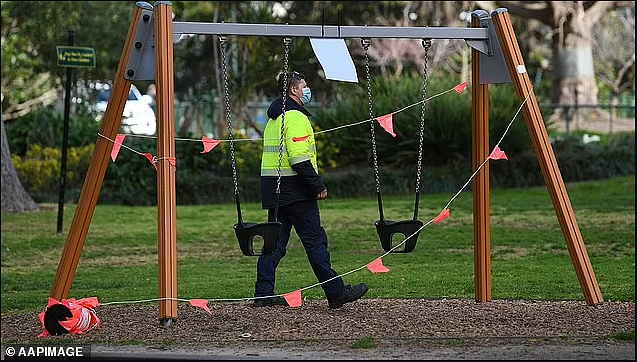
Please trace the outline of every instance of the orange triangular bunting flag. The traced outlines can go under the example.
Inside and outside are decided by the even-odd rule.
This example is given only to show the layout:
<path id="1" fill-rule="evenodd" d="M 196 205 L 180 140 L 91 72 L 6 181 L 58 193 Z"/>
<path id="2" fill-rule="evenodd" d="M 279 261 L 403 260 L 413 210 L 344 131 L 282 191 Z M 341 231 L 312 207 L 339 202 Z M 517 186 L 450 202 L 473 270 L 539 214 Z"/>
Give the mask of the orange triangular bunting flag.
<path id="1" fill-rule="evenodd" d="M 171 166 L 176 167 L 176 158 L 174 157 L 169 157 L 168 159 Z"/>
<path id="2" fill-rule="evenodd" d="M 284 297 L 290 307 L 298 307 L 302 306 L 302 299 L 301 290 L 296 290 L 298 291 L 291 292 L 284 295 Z"/>
<path id="3" fill-rule="evenodd" d="M 122 144 L 125 138 L 125 134 L 117 134 L 111 153 L 111 157 L 113 162 L 115 162 L 115 158 L 116 159 Z"/>
<path id="4" fill-rule="evenodd" d="M 207 153 L 220 143 L 222 141 L 211 139 L 205 136 L 203 136 L 202 139 L 204 150 L 201 152 L 199 153 Z"/>
<path id="5" fill-rule="evenodd" d="M 309 135 L 305 135 L 307 136 L 299 137 L 294 137 L 292 138 L 294 142 L 300 142 L 305 141 L 311 136 Z"/>
<path id="6" fill-rule="evenodd" d="M 378 123 L 393 137 L 396 137 L 396 135 L 393 131 L 393 114 L 391 113 L 377 118 Z"/>
<path id="7" fill-rule="evenodd" d="M 489 157 L 490 159 L 497 160 L 503 159 L 508 160 L 508 159 L 504 151 L 500 150 L 500 148 L 496 146 Z"/>
<path id="8" fill-rule="evenodd" d="M 448 209 L 444 209 L 434 220 L 434 224 L 435 222 L 436 224 L 449 217 L 450 215 L 449 211 Z"/>
<path id="9" fill-rule="evenodd" d="M 389 269 L 383 265 L 382 258 L 381 259 L 380 257 L 375 260 L 367 265 L 367 268 L 373 273 L 385 273 L 390 271 L 390 269 Z"/>
<path id="10" fill-rule="evenodd" d="M 457 93 L 463 93 L 467 86 L 467 82 L 464 82 L 454 87 L 454 91 Z"/>
<path id="11" fill-rule="evenodd" d="M 208 312 L 210 315 L 212 314 L 208 306 L 208 300 L 206 299 L 191 299 L 189 301 L 192 306 L 201 308 Z"/>
<path id="12" fill-rule="evenodd" d="M 148 153 L 143 153 L 144 156 L 152 163 L 156 170 L 157 170 L 156 160 L 154 156 L 152 154 Z"/>

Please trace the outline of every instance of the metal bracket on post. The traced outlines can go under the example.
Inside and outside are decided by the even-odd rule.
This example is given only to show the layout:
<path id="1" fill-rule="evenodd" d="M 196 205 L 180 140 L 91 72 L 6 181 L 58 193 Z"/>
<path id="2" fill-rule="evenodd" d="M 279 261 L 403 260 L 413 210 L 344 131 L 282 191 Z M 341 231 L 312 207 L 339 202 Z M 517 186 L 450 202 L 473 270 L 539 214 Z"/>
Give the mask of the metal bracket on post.
<path id="1" fill-rule="evenodd" d="M 466 44 L 472 48 L 478 51 L 482 54 L 493 55 L 493 50 L 491 44 L 493 39 L 491 36 L 490 32 L 486 32 L 488 37 L 485 41 L 485 39 L 476 40 L 478 39 L 465 39 Z M 479 18 L 481 22 L 481 27 L 485 27 L 482 20 L 490 15 L 486 11 L 480 10 L 472 12 L 471 16 Z M 495 40 L 497 41 L 497 37 Z"/>
<path id="2" fill-rule="evenodd" d="M 141 16 L 142 18 L 137 29 L 133 46 L 124 77 L 131 81 L 151 81 L 155 80 L 155 44 L 154 21 L 153 10 L 143 10 Z"/>
<path id="3" fill-rule="evenodd" d="M 510 83 L 512 82 L 497 35 L 493 22 L 487 11 L 479 10 L 472 13 L 472 16 L 478 18 L 480 22 L 480 26 L 487 29 L 489 38 L 485 41 L 465 40 L 467 44 L 480 52 L 480 84 L 487 84 Z"/>

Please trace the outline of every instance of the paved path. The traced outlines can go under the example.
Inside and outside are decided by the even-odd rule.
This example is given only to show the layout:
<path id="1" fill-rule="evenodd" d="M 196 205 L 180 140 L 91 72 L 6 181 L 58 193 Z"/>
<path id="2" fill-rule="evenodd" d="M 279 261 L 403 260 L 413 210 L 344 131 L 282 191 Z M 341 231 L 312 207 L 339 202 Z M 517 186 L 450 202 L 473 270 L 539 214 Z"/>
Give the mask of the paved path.
<path id="1" fill-rule="evenodd" d="M 110 359 L 199 360 L 635 360 L 635 343 L 616 343 L 603 345 L 538 345 L 534 346 L 524 345 L 489 346 L 460 346 L 424 348 L 420 347 L 412 348 L 403 347 L 395 348 L 346 349 L 338 348 L 330 349 L 322 344 L 318 348 L 278 347 L 259 348 L 255 347 L 231 347 L 161 350 L 156 348 L 136 347 L 116 347 L 96 346 L 92 347 L 92 359 Z"/>

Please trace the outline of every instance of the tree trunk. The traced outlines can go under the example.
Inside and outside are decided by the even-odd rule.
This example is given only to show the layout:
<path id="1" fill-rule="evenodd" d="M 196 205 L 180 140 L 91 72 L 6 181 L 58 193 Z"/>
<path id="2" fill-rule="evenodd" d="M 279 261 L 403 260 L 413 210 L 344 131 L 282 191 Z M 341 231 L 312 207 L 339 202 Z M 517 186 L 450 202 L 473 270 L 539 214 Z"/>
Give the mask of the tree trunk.
<path id="1" fill-rule="evenodd" d="M 40 208 L 25 190 L 20 181 L 13 165 L 7 137 L 4 124 L 4 119 L 0 120 L 1 128 L 1 212 L 17 212 L 15 213 L 37 210 Z"/>
<path id="2" fill-rule="evenodd" d="M 560 1 L 552 2 L 554 27 L 556 30 L 553 36 L 553 51 L 554 73 L 555 80 L 552 99 L 554 103 L 588 105 L 596 105 L 598 92 L 593 64 L 592 39 L 593 21 L 597 21 L 599 17 L 587 15 L 582 2 L 571 2 Z"/>
<path id="3" fill-rule="evenodd" d="M 557 108 L 551 117 L 552 120 L 562 119 L 567 122 L 566 129 L 580 129 L 580 121 L 604 120 L 609 117 L 605 110 L 595 107 L 598 103 L 598 88 L 595 75 L 593 53 L 593 33 L 603 16 L 611 9 L 618 6 L 620 2 L 606 2 L 598 1 L 594 2 L 574 1 L 552 1 L 547 3 L 552 9 L 554 34 L 553 39 L 553 53 L 554 75 L 552 102 L 564 105 L 572 105 L 574 111 L 571 116 L 562 113 L 563 109 Z M 569 121 L 574 124 L 568 125 Z"/>

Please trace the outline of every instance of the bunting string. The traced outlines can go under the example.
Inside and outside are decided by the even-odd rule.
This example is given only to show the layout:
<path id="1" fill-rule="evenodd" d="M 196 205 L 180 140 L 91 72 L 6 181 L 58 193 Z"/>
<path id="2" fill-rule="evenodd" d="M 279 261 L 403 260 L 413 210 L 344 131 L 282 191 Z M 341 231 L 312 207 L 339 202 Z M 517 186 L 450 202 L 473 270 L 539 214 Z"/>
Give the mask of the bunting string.
<path id="1" fill-rule="evenodd" d="M 315 132 L 315 135 L 332 132 L 338 130 L 363 124 L 374 121 L 374 120 L 400 113 L 408 109 L 453 91 L 457 93 L 462 93 L 466 88 L 468 82 L 464 82 L 458 85 L 422 100 L 399 109 L 384 116 L 355 122 L 338 126 L 328 129 Z M 218 143 L 231 141 L 228 139 L 213 139 L 203 136 L 202 139 L 182 138 L 174 138 L 175 141 L 185 141 L 200 142 L 204 143 L 204 150 L 200 153 L 206 153 L 216 146 Z M 254 137 L 252 138 L 237 138 L 233 139 L 234 142 L 247 141 L 251 142 L 256 141 L 263 140 L 263 137 Z M 155 139 L 156 136 L 141 135 L 133 134 L 120 134 L 126 136 L 142 138 L 148 138 Z M 126 148 L 140 155 L 143 155 L 143 153 L 121 144 Z M 98 135 L 118 144 L 118 142 L 111 139 L 98 133 Z M 301 138 L 297 140 L 293 138 L 293 141 L 302 141 L 306 139 Z M 391 116 L 389 122 L 389 126 L 391 129 Z M 381 124 L 386 130 L 387 126 Z M 391 130 L 387 130 L 391 134 Z M 207 143 L 209 147 L 205 147 Z"/>

